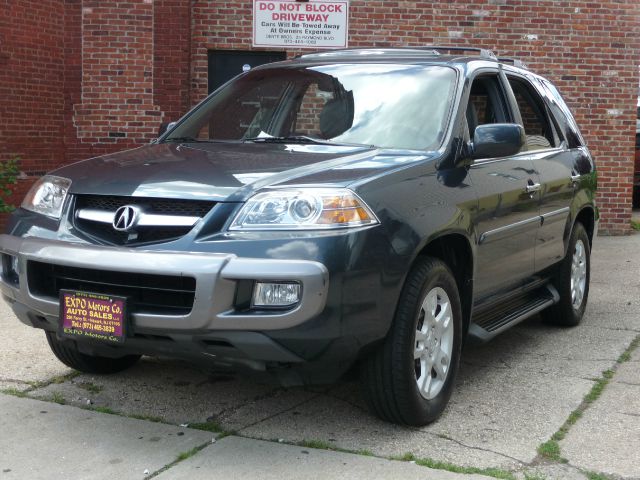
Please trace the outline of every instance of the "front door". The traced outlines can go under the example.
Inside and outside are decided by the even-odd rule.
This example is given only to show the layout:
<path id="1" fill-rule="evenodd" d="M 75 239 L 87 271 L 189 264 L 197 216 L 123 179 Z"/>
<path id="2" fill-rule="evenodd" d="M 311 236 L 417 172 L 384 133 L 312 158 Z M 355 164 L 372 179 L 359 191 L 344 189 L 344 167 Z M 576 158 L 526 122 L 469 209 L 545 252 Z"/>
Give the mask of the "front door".
<path id="1" fill-rule="evenodd" d="M 477 251 L 474 281 L 477 302 L 493 294 L 509 290 L 534 273 L 534 254 L 536 233 L 540 223 L 538 196 L 539 179 L 529 156 L 517 155 L 512 157 L 480 159 L 475 161 L 468 171 L 471 181 L 477 193 L 479 202 L 477 215 L 475 220 Z M 492 123 L 512 123 L 513 119 L 506 103 L 504 90 L 496 75 L 485 75 L 475 79 L 471 87 L 467 112 L 467 120 L 471 137 L 477 125 Z"/>

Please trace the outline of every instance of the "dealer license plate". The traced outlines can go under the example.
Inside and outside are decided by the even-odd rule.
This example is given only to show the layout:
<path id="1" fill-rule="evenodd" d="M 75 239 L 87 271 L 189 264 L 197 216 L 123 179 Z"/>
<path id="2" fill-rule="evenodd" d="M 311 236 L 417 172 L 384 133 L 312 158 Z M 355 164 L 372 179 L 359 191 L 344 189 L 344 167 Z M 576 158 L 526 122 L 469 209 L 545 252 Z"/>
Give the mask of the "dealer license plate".
<path id="1" fill-rule="evenodd" d="M 127 298 L 123 297 L 69 290 L 60 290 L 60 335 L 71 338 L 104 341 L 112 343 L 124 343 L 127 320 L 126 311 Z"/>

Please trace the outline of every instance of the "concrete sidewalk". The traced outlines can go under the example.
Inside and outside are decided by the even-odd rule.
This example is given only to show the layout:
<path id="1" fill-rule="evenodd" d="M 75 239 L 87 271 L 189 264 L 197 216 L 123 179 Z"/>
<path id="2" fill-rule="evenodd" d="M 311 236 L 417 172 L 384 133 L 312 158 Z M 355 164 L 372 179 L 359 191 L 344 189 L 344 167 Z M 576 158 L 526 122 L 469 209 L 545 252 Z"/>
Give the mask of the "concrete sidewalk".
<path id="1" fill-rule="evenodd" d="M 157 478 L 161 480 L 182 479 L 186 480 L 248 478 L 281 480 L 302 478 L 324 480 L 334 478 L 396 479 L 417 480 L 427 478 L 437 480 L 453 480 L 461 476 L 445 471 L 428 469 L 414 464 L 371 457 L 316 449 L 230 436 L 218 440 L 210 433 L 188 428 L 129 418 L 24 398 L 0 395 L 0 478 L 37 480 L 68 479 L 96 480 L 103 479 L 134 479 Z M 476 475 L 464 475 L 465 479 L 485 479 L 490 477 Z"/>
<path id="2" fill-rule="evenodd" d="M 110 376 L 77 375 L 56 361 L 48 348 L 42 332 L 21 325 L 3 303 L 0 307 L 0 328 L 9 340 L 0 352 L 0 388 L 15 396 L 0 395 L 0 473 L 0 478 L 53 478 L 51 472 L 65 473 L 64 478 L 143 478 L 166 468 L 157 478 L 230 478 L 250 475 L 255 478 L 474 478 L 444 470 L 481 473 L 499 478 L 560 479 L 608 478 L 597 474 L 613 475 L 617 478 L 640 478 L 640 462 L 635 460 L 640 449 L 640 368 L 640 351 L 631 348 L 640 334 L 640 234 L 625 237 L 597 237 L 593 252 L 591 292 L 584 322 L 573 329 L 551 328 L 534 317 L 485 345 L 465 349 L 458 382 L 449 407 L 438 422 L 423 428 L 405 428 L 379 421 L 365 409 L 357 383 L 345 382 L 325 388 L 282 388 L 258 384 L 245 378 L 202 371 L 180 361 L 146 358 L 129 371 Z M 157 437 L 148 456 L 145 440 Z M 221 432 L 228 436 L 212 444 L 210 439 Z M 417 459 L 417 464 L 395 461 L 389 458 Z M 87 407 L 119 415 L 87 411 Z"/>

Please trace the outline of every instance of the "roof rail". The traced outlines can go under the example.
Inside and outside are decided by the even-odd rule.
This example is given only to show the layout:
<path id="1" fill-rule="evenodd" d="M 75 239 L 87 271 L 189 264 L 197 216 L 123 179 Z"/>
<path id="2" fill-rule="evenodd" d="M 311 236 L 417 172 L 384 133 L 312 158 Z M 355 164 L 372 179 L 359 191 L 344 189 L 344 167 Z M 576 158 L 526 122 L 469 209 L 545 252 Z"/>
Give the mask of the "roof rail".
<path id="1" fill-rule="evenodd" d="M 426 50 L 436 50 L 434 51 L 444 50 L 456 52 L 475 52 L 479 53 L 480 57 L 493 60 L 497 60 L 496 56 L 491 50 L 480 48 L 475 47 L 453 46 L 428 45 L 428 46 L 421 47 Z"/>
<path id="2" fill-rule="evenodd" d="M 297 59 L 302 58 L 327 57 L 336 56 L 346 56 L 366 52 L 367 55 L 382 54 L 389 52 L 393 53 L 400 51 L 418 53 L 418 52 L 422 55 L 429 55 L 440 56 L 441 54 L 436 49 L 417 47 L 402 47 L 401 49 L 390 47 L 369 47 L 367 48 L 353 48 L 337 49 L 298 54 L 295 58 Z"/>
<path id="3" fill-rule="evenodd" d="M 509 63 L 518 68 L 527 69 L 528 69 L 527 65 L 522 61 L 517 59 L 506 57 L 498 57 L 498 61 L 504 63 Z"/>

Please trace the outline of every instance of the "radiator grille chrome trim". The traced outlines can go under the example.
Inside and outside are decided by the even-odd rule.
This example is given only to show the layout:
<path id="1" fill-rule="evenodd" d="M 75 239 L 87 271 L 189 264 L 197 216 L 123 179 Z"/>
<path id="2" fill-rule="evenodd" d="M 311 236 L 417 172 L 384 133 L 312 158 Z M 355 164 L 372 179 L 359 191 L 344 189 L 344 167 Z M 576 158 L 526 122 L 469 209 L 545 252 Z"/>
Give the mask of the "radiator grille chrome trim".
<path id="1" fill-rule="evenodd" d="M 162 215 L 141 212 L 136 226 L 148 227 L 147 226 L 187 227 L 191 227 L 196 224 L 200 217 L 194 216 Z M 113 223 L 115 212 L 93 209 L 81 209 L 76 212 L 76 218 L 89 221 L 111 224 Z"/>

